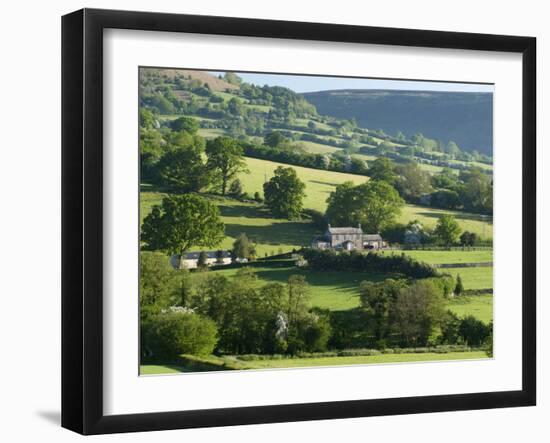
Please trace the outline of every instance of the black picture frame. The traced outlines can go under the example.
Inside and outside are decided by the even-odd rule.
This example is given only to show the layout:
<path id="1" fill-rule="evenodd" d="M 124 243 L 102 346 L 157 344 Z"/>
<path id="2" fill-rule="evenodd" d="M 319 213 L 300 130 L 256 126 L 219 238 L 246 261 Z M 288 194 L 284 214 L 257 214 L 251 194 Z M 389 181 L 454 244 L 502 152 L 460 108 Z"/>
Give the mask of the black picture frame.
<path id="1" fill-rule="evenodd" d="M 525 37 L 371 27 L 173 14 L 84 9 L 64 16 L 62 20 L 62 426 L 83 434 L 96 434 L 341 418 L 524 406 L 536 405 L 536 94 L 536 38 Z M 523 223 L 522 316 L 522 390 L 493 392 L 299 404 L 283 404 L 263 406 L 106 416 L 103 412 L 102 274 L 103 260 L 103 182 L 103 111 L 103 31 L 108 28 L 307 40 L 508 52 L 522 54 L 523 71 L 522 136 Z"/>

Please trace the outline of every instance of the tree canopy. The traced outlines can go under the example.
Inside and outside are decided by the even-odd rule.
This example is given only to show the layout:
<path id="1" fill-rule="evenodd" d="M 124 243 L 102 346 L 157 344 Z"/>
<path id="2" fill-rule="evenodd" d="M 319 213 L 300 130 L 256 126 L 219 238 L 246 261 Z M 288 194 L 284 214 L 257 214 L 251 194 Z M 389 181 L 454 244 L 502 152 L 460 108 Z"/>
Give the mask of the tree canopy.
<path id="1" fill-rule="evenodd" d="M 158 171 L 161 181 L 161 183 L 180 192 L 187 192 L 192 191 L 197 192 L 208 186 L 210 182 L 209 178 L 202 154 L 203 152 L 199 145 L 187 145 L 169 151 L 163 155 L 158 164 Z"/>
<path id="2" fill-rule="evenodd" d="M 444 214 L 439 217 L 438 221 L 434 230 L 434 234 L 439 240 L 443 244 L 447 246 L 457 243 L 459 236 L 461 232 L 461 228 L 456 220 L 452 215 L 448 214 Z"/>
<path id="3" fill-rule="evenodd" d="M 299 217 L 303 206 L 303 199 L 305 196 L 305 185 L 298 177 L 295 168 L 278 166 L 274 172 L 274 176 L 263 186 L 264 190 L 265 203 L 276 217 L 282 217 L 290 219 L 294 219 Z"/>
<path id="4" fill-rule="evenodd" d="M 365 232 L 378 233 L 387 226 L 391 225 L 399 214 L 404 203 L 395 188 L 385 181 L 373 180 L 366 183 L 356 186 L 351 182 L 346 182 L 336 187 L 335 191 L 331 193 L 327 201 L 328 205 L 326 213 L 327 220 L 334 226 L 355 226 L 360 222 Z"/>
<path id="5" fill-rule="evenodd" d="M 161 205 L 155 205 L 150 213 L 143 222 L 141 239 L 146 243 L 149 249 L 160 250 L 169 253 L 176 253 L 188 250 L 192 247 L 214 247 L 224 239 L 224 225 L 220 218 L 218 207 L 198 195 L 189 194 L 187 195 L 172 195 L 164 198 Z"/>
<path id="6" fill-rule="evenodd" d="M 371 179 L 378 180 L 382 180 L 387 182 L 391 184 L 395 181 L 396 176 L 394 163 L 386 157 L 380 157 L 375 160 L 369 163 L 368 173 Z"/>
<path id="7" fill-rule="evenodd" d="M 241 172 L 249 172 L 246 167 L 246 163 L 243 154 L 243 149 L 235 139 L 228 137 L 220 137 L 207 141 L 206 152 L 208 158 L 206 166 L 212 173 L 212 178 L 221 188 L 222 195 L 226 195 L 228 183 Z"/>

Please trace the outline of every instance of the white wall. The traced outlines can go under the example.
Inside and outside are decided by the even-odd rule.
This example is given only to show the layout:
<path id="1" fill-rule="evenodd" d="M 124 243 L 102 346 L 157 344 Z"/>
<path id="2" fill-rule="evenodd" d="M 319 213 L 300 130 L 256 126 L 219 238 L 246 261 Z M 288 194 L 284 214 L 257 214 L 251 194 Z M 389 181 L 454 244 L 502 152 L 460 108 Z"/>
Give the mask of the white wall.
<path id="1" fill-rule="evenodd" d="M 0 435 L 4 441 L 75 441 L 83 438 L 59 427 L 60 385 L 60 15 L 84 6 L 219 15 L 226 15 L 399 27 L 538 36 L 539 150 L 542 145 L 543 123 L 550 120 L 550 95 L 543 87 L 542 78 L 549 75 L 550 36 L 544 2 L 532 0 L 508 2 L 464 0 L 460 2 L 425 1 L 361 2 L 351 0 L 303 2 L 284 0 L 265 2 L 206 0 L 199 2 L 144 1 L 140 0 L 30 2 L 21 0 L 2 4 L 0 91 L 1 134 L 0 187 L 2 206 L 0 256 L 0 308 L 0 418 Z M 232 442 L 269 442 L 311 440 L 326 442 L 345 439 L 428 442 L 500 441 L 547 441 L 550 434 L 547 422 L 550 411 L 550 389 L 545 374 L 550 370 L 548 346 L 550 327 L 539 322 L 539 407 L 528 408 L 270 425 L 97 437 L 94 441 L 164 442 L 185 439 Z M 29 266 L 29 256 L 38 252 L 47 257 L 36 269 Z M 541 299 L 539 313 L 547 310 L 549 303 Z M 550 290 L 549 282 L 542 282 L 541 294 Z M 550 248 L 547 233 L 539 244 Z M 548 224 L 548 198 L 543 217 Z M 550 263 L 547 251 L 544 260 L 545 269 Z M 549 196 L 548 181 L 541 182 Z M 545 157 L 545 168 L 550 174 L 550 165 Z"/>

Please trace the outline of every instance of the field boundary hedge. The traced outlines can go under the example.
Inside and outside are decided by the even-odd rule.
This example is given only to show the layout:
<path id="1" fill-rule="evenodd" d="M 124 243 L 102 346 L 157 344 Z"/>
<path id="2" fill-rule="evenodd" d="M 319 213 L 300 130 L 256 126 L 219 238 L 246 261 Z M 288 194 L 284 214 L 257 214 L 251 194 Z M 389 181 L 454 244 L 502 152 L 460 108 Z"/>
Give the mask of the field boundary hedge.
<path id="1" fill-rule="evenodd" d="M 436 264 L 432 264 L 433 267 L 438 268 L 465 268 L 486 267 L 493 267 L 493 262 L 479 262 L 475 263 L 454 263 Z"/>

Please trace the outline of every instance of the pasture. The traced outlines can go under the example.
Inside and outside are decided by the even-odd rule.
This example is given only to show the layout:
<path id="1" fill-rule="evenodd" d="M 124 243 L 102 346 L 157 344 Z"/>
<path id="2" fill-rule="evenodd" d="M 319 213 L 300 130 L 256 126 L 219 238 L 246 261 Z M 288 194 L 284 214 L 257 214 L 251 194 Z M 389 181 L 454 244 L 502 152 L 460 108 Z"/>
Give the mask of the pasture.
<path id="1" fill-rule="evenodd" d="M 212 356 L 210 359 L 217 359 L 221 368 L 224 364 L 227 369 L 237 369 L 241 370 L 250 369 L 268 369 L 333 366 L 380 364 L 386 364 L 435 361 L 449 361 L 471 359 L 487 359 L 488 357 L 486 353 L 482 351 L 468 351 L 470 352 L 428 353 L 416 353 L 386 354 L 367 356 L 347 356 L 325 357 L 268 359 L 248 361 L 240 360 L 234 357 L 230 363 L 227 358 L 217 358 Z M 181 373 L 189 372 L 189 369 L 181 365 L 166 365 L 159 364 L 155 365 L 140 365 L 140 373 L 143 375 L 155 375 Z"/>
<path id="2" fill-rule="evenodd" d="M 225 227 L 226 237 L 218 247 L 222 249 L 231 249 L 234 241 L 239 234 L 244 232 L 251 239 L 255 242 L 258 257 L 277 254 L 280 249 L 285 253 L 309 244 L 311 240 L 317 233 L 313 225 L 306 220 L 292 221 L 282 219 L 272 218 L 267 209 L 256 203 L 251 203 L 211 196 L 204 196 L 215 203 L 219 208 Z M 164 194 L 157 192 L 142 192 L 140 196 L 140 213 L 142 222 L 145 217 L 151 210 L 153 205 L 160 204 Z M 192 250 L 200 250 L 203 248 L 195 248 Z"/>
<path id="3" fill-rule="evenodd" d="M 482 321 L 487 323 L 493 320 L 493 296 L 489 293 L 484 295 L 468 296 L 461 296 L 453 298 L 449 303 L 448 308 L 460 317 L 464 317 L 468 315 L 472 315 Z"/>
<path id="4" fill-rule="evenodd" d="M 446 268 L 441 270 L 442 272 L 450 274 L 455 278 L 459 274 L 462 279 L 465 290 L 488 289 L 493 288 L 493 267 L 471 267 L 469 268 Z"/>
<path id="5" fill-rule="evenodd" d="M 337 185 L 347 181 L 351 181 L 356 184 L 364 183 L 368 180 L 366 176 L 314 169 L 295 166 L 291 166 L 306 185 L 306 196 L 304 200 L 304 207 L 318 210 L 324 212 L 327 205 L 326 200 Z M 403 208 L 398 221 L 402 223 L 407 223 L 412 220 L 418 220 L 426 226 L 431 228 L 435 226 L 438 218 L 443 214 L 452 214 L 458 221 L 462 229 L 474 232 L 484 239 L 492 239 L 492 218 L 460 211 L 443 210 L 407 204 Z M 248 168 L 251 172 L 247 174 L 241 173 L 239 178 L 243 184 L 244 190 L 252 195 L 257 191 L 263 195 L 263 183 L 271 178 L 275 169 L 279 166 L 288 167 L 289 165 L 270 161 L 252 158 L 246 158 Z"/>
<path id="6" fill-rule="evenodd" d="M 330 272 L 316 271 L 294 267 L 290 264 L 285 267 L 261 266 L 261 262 L 257 262 L 253 268 L 258 278 L 258 285 L 276 282 L 285 284 L 291 275 L 303 275 L 310 286 L 311 305 L 334 311 L 351 309 L 360 305 L 358 288 L 361 281 L 367 280 L 372 281 L 381 281 L 390 276 L 372 274 L 360 272 L 342 272 L 338 271 Z M 212 272 L 230 277 L 234 276 L 238 269 L 219 269 Z M 205 278 L 199 273 L 192 273 L 195 279 Z"/>
<path id="7" fill-rule="evenodd" d="M 491 249 L 478 250 L 456 249 L 451 250 L 413 250 L 391 251 L 383 251 L 379 253 L 385 255 L 398 254 L 396 255 L 404 254 L 420 261 L 430 264 L 447 264 L 470 263 L 493 262 L 493 250 Z"/>
<path id="8" fill-rule="evenodd" d="M 317 271 L 294 267 L 290 261 L 287 267 L 282 260 L 277 267 L 269 263 L 263 265 L 261 261 L 251 264 L 258 278 L 258 285 L 275 282 L 286 283 L 291 275 L 303 275 L 310 286 L 311 306 L 336 311 L 351 309 L 360 306 L 359 286 L 362 281 L 381 281 L 392 276 L 359 272 L 325 271 Z M 472 315 L 484 321 L 492 320 L 492 295 L 482 295 L 480 296 L 462 296 L 449 299 L 447 307 L 460 316 Z M 237 268 L 227 269 L 220 268 L 210 271 L 232 278 L 238 272 Z M 466 289 L 476 289 L 468 286 L 476 286 L 476 281 L 470 283 L 468 273 L 461 274 Z M 197 283 L 201 278 L 206 278 L 209 273 L 193 273 L 193 278 Z M 492 270 L 492 268 L 461 268 L 461 271 L 473 269 L 487 269 Z M 492 275 L 489 270 L 488 274 Z"/>

